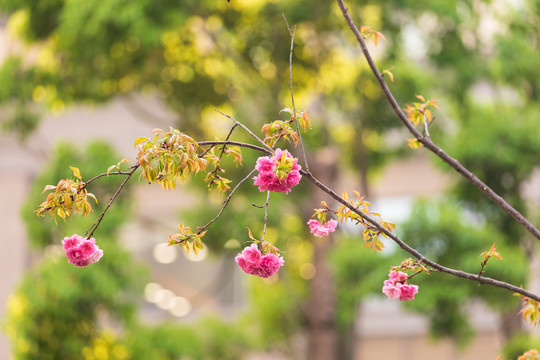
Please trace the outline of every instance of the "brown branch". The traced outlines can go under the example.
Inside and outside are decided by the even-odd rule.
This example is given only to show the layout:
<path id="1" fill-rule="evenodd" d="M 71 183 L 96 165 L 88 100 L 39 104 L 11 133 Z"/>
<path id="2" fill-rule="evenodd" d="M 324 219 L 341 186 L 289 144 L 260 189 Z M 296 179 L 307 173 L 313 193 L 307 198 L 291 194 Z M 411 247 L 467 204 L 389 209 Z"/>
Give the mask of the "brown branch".
<path id="1" fill-rule="evenodd" d="M 105 214 L 108 210 L 116 198 L 117 196 L 124 187 L 127 182 L 138 168 L 140 166 L 136 165 L 138 166 L 133 166 L 131 171 L 128 174 L 126 178 L 119 187 L 115 193 L 110 200 L 106 208 L 104 209 L 100 215 L 94 222 L 88 230 L 84 234 L 86 238 L 91 238 L 94 233 L 99 226 Z M 91 232 L 90 232 L 87 237 L 87 233 L 91 230 Z"/>
<path id="2" fill-rule="evenodd" d="M 205 229 L 217 220 L 222 214 L 229 203 L 232 196 L 242 183 L 249 179 L 251 176 L 256 170 L 257 169 L 253 169 L 252 171 L 237 184 L 222 203 L 223 205 L 218 214 L 210 221 L 205 225 L 201 227 L 198 227 L 198 234 L 202 233 Z"/>
<path id="3" fill-rule="evenodd" d="M 219 165 L 220 161 L 221 161 L 226 150 L 226 144 L 224 144 L 223 146 L 222 144 L 221 152 L 217 162 L 214 170 L 207 175 L 213 174 L 214 178 L 212 179 L 208 185 L 209 186 L 213 184 L 215 180 L 219 177 L 218 172 L 223 172 L 223 170 Z M 230 130 L 226 138 L 225 137 L 225 141 L 229 141 L 230 138 L 234 130 L 238 125 L 239 127 L 238 123 L 235 123 Z M 202 155 L 198 156 L 201 158 L 214 146 L 210 146 L 208 150 L 204 151 Z"/>
<path id="4" fill-rule="evenodd" d="M 521 288 L 506 282 L 487 277 L 479 276 L 479 274 L 473 274 L 443 266 L 427 258 L 418 251 L 404 242 L 401 238 L 389 231 L 372 218 L 353 206 L 332 190 L 322 183 L 309 172 L 302 169 L 300 172 L 303 176 L 340 203 L 344 205 L 352 211 L 362 217 L 365 221 L 369 222 L 372 226 L 392 240 L 405 251 L 413 256 L 423 263 L 437 271 L 483 284 L 489 285 L 509 290 L 523 295 L 540 302 L 540 296 L 539 296 Z M 247 143 L 233 142 L 229 141 L 228 143 L 257 150 L 263 153 L 270 154 L 270 151 Z M 198 142 L 200 144 L 219 144 L 224 143 L 219 141 Z"/>
<path id="5" fill-rule="evenodd" d="M 263 231 L 261 239 L 261 241 L 264 241 L 265 236 L 267 227 L 268 216 L 269 202 L 270 195 L 270 191 L 267 191 L 267 198 L 264 207 L 265 211 L 264 222 Z"/>
<path id="6" fill-rule="evenodd" d="M 273 153 L 273 150 L 269 148 L 263 148 L 252 144 L 235 141 L 201 141 L 197 144 L 202 146 L 207 145 L 213 146 L 220 145 L 233 145 L 241 147 L 249 148 L 253 150 L 256 150 L 265 154 L 270 155 Z"/>
<path id="7" fill-rule="evenodd" d="M 382 75 L 375 64 L 368 50 L 365 42 L 358 28 L 352 19 L 343 0 L 336 0 L 348 25 L 354 34 L 369 65 L 383 92 L 395 113 L 412 135 L 428 149 L 440 158 L 475 186 L 487 197 L 497 205 L 505 212 L 511 216 L 524 228 L 540 241 L 540 232 L 534 225 L 483 182 L 479 179 L 470 171 L 432 142 L 429 137 L 421 134 L 411 123 L 403 112 L 387 85 Z"/>
<path id="8" fill-rule="evenodd" d="M 97 175 L 90 179 L 85 182 L 84 181 L 84 186 L 83 188 L 87 186 L 92 182 L 102 177 L 112 175 L 125 175 L 129 176 L 133 173 L 130 171 L 131 172 L 120 171 L 116 171 L 118 172 L 102 173 L 98 175 Z M 137 164 L 131 167 L 132 168 L 137 168 L 141 165 Z"/>
<path id="9" fill-rule="evenodd" d="M 229 115 L 226 114 L 216 109 L 213 109 L 217 112 L 233 121 L 238 125 L 242 127 L 247 133 L 260 143 L 268 150 L 270 150 L 273 154 L 273 150 L 261 139 L 256 135 L 248 128 L 243 124 L 238 121 Z"/>
<path id="10" fill-rule="evenodd" d="M 506 289 L 526 296 L 540 302 L 540 296 L 516 286 L 502 281 L 487 277 L 480 276 L 477 274 L 473 274 L 443 266 L 427 258 L 415 249 L 405 243 L 401 238 L 389 231 L 372 218 L 353 206 L 332 190 L 323 184 L 310 173 L 301 170 L 302 175 L 318 187 L 340 203 L 344 205 L 352 211 L 360 216 L 379 231 L 391 239 L 404 250 L 416 258 L 421 262 L 440 272 L 443 272 L 458 277 L 489 285 Z"/>

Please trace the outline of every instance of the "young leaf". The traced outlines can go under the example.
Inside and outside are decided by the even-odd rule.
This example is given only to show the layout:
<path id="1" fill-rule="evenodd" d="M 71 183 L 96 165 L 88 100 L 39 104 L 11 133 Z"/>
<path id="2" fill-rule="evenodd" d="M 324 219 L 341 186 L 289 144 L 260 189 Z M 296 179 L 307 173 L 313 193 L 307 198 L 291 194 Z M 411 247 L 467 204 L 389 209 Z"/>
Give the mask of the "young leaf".
<path id="1" fill-rule="evenodd" d="M 73 172 L 74 176 L 78 178 L 80 181 L 82 178 L 82 177 L 79 169 L 75 167 L 70 166 L 70 168 Z"/>

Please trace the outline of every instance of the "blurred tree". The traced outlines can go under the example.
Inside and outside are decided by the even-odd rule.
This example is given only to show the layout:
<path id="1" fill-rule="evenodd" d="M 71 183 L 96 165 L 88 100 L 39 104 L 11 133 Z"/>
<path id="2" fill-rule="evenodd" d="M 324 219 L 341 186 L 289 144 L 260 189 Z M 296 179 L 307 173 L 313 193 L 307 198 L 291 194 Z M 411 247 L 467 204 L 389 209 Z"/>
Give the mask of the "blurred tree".
<path id="1" fill-rule="evenodd" d="M 105 253 L 100 266 L 89 269 L 76 268 L 66 261 L 59 241 L 66 235 L 89 226 L 89 219 L 76 218 L 69 222 L 61 222 L 56 226 L 34 215 L 33 210 L 40 201 L 43 184 L 56 184 L 59 178 L 71 176 L 68 164 L 84 167 L 87 175 L 95 174 L 94 170 L 106 164 L 117 162 L 116 156 L 105 142 L 93 142 L 83 151 L 67 144 L 62 144 L 57 147 L 53 156 L 31 190 L 23 211 L 31 246 L 44 254 L 43 258 L 27 273 L 18 289 L 9 301 L 6 333 L 13 343 L 14 357 L 19 359 L 82 359 L 82 349 L 103 336 L 103 327 L 119 325 L 124 326 L 132 321 L 137 297 L 133 295 L 140 293 L 142 269 L 132 261 L 131 257 L 120 245 L 117 240 L 120 227 L 129 212 L 129 195 L 124 196 L 103 223 L 96 235 L 99 245 Z M 110 197 L 122 179 L 112 177 L 97 185 L 91 184 L 92 189 L 102 200 Z M 123 359 L 124 348 L 119 347 L 117 359 Z M 94 206 L 94 212 L 100 212 L 103 208 L 102 204 Z"/>

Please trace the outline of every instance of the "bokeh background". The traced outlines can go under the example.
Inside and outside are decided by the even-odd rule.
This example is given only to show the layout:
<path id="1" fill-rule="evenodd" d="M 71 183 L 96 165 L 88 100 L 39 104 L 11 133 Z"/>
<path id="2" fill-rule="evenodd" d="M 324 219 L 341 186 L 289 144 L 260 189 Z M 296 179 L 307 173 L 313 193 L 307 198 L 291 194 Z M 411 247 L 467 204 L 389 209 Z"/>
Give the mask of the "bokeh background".
<path id="1" fill-rule="evenodd" d="M 295 0 L 186 0 L 182 1 L 116 0 L 0 0 L 0 38 L 0 200 L 1 270 L 0 297 L 3 332 L 0 343 L 1 359 L 325 359 L 495 359 L 514 359 L 530 347 L 540 347 L 536 330 L 520 322 L 519 300 L 510 293 L 434 273 L 413 278 L 420 288 L 415 301 L 403 304 L 387 300 L 380 291 L 389 267 L 409 257 L 389 243 L 381 255 L 364 248 L 360 228 L 344 225 L 330 238 L 312 238 L 305 223 L 326 196 L 305 181 L 290 194 L 272 194 L 266 238 L 283 250 L 287 265 L 274 277 L 264 280 L 243 274 L 232 260 L 248 239 L 246 226 L 261 234 L 264 214 L 251 204 L 263 204 L 266 196 L 248 183 L 242 186 L 224 216 L 207 232 L 205 250 L 196 258 L 163 244 L 180 222 L 193 227 L 203 225 L 218 212 L 225 195 L 208 191 L 200 175 L 171 193 L 136 180 L 118 198 L 95 235 L 106 256 L 97 264 L 81 270 L 68 264 L 59 245 L 64 236 L 84 232 L 107 203 L 122 179 L 104 179 L 90 187 L 100 201 L 89 218 L 61 222 L 34 217 L 33 212 L 43 200 L 42 188 L 72 174 L 69 165 L 80 168 L 84 178 L 90 178 L 123 158 L 135 160 L 134 140 L 156 128 L 176 127 L 199 140 L 226 136 L 232 123 L 213 109 L 230 114 L 258 133 L 263 124 L 286 116 L 279 111 L 291 105 L 289 89 L 289 34 L 281 13 L 296 27 L 293 66 L 295 104 L 311 114 L 312 128 L 304 137 L 311 171 L 338 192 L 359 190 L 387 220 L 397 224 L 396 232 L 425 255 L 445 265 L 478 273 L 482 253 L 495 243 L 504 260 L 489 262 L 485 273 L 540 292 L 538 245 L 517 225 L 477 191 L 425 151 L 407 148 L 407 135 L 384 98 L 335 2 Z M 370 47 L 381 70 L 393 68 L 392 91 L 402 105 L 416 101 L 415 94 L 437 98 L 440 107 L 430 128 L 432 138 L 529 218 L 538 223 L 540 130 L 540 2 L 534 0 L 448 1 L 440 0 L 352 1 L 347 3 L 356 22 L 382 32 L 386 39 Z M 235 167 L 231 160 L 226 174 L 236 182 L 249 173 L 258 155 L 244 150 L 244 167 Z M 235 132 L 233 140 L 251 141 L 243 132 Z"/>

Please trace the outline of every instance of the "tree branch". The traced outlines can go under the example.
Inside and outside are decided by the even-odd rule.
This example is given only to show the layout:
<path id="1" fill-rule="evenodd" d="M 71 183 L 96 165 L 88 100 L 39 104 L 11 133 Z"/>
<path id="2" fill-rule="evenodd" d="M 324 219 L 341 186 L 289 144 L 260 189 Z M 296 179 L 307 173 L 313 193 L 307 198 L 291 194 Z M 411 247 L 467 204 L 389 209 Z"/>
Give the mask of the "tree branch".
<path id="1" fill-rule="evenodd" d="M 248 128 L 243 124 L 238 121 L 229 115 L 226 114 L 216 109 L 213 109 L 217 112 L 233 121 L 238 125 L 242 127 L 247 133 L 260 143 L 268 150 L 270 150 L 273 154 L 273 150 L 261 139 L 256 135 Z"/>
<path id="2" fill-rule="evenodd" d="M 273 154 L 273 150 L 270 148 L 263 148 L 252 144 L 235 141 L 201 141 L 197 144 L 202 146 L 205 145 L 209 145 L 213 146 L 220 145 L 233 145 L 241 147 L 249 148 L 266 154 L 269 155 Z"/>
<path id="3" fill-rule="evenodd" d="M 505 212 L 512 217 L 524 228 L 536 238 L 540 241 L 540 231 L 528 220 L 520 213 L 470 171 L 432 142 L 429 137 L 421 134 L 406 117 L 387 85 L 382 75 L 375 64 L 367 48 L 364 40 L 358 28 L 353 21 L 343 0 L 336 0 L 348 25 L 354 34 L 368 63 L 370 68 L 378 81 L 383 92 L 395 113 L 412 135 L 427 148 L 449 165 L 481 191 L 487 197 L 497 205 Z"/>
<path id="4" fill-rule="evenodd" d="M 124 187 L 127 182 L 138 168 L 140 166 L 136 165 L 138 166 L 133 166 L 131 171 L 128 174 L 126 178 L 119 187 L 115 193 L 110 200 L 107 206 L 102 212 L 100 215 L 94 222 L 88 230 L 84 234 L 86 238 L 91 238 L 94 233 L 99 226 L 105 214 L 108 210 L 118 195 Z M 87 237 L 87 233 L 91 230 L 91 232 L 90 232 Z"/>
<path id="5" fill-rule="evenodd" d="M 205 225 L 201 227 L 198 227 L 198 233 L 199 233 L 203 232 L 206 228 L 216 221 L 222 214 L 229 203 L 232 196 L 242 183 L 249 179 L 251 176 L 256 170 L 257 169 L 253 169 L 250 173 L 239 182 L 231 191 L 227 197 L 222 203 L 223 205 L 218 214 L 210 221 Z"/>
<path id="6" fill-rule="evenodd" d="M 446 273 L 454 276 L 505 289 L 521 294 L 540 302 L 540 296 L 516 286 L 502 281 L 487 277 L 480 276 L 477 274 L 473 274 L 443 266 L 427 258 L 415 249 L 408 245 L 396 235 L 389 231 L 372 218 L 350 204 L 340 196 L 316 179 L 311 173 L 301 170 L 302 175 L 323 191 L 358 215 L 371 224 L 381 232 L 391 239 L 404 250 L 425 264 L 440 272 Z"/>

